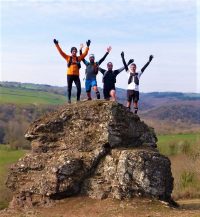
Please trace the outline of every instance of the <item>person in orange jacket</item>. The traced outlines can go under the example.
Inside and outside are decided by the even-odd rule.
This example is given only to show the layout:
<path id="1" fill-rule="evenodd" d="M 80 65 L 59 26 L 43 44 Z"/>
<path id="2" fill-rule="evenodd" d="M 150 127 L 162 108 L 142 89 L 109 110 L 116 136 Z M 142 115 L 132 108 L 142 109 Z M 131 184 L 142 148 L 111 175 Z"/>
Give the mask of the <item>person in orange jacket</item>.
<path id="1" fill-rule="evenodd" d="M 57 49 L 61 55 L 67 62 L 68 67 L 67 72 L 67 76 L 68 94 L 68 103 L 71 103 L 71 91 L 73 82 L 74 82 L 77 88 L 77 101 L 80 101 L 81 89 L 81 84 L 79 76 L 79 69 L 81 68 L 81 64 L 80 63 L 86 56 L 88 54 L 89 48 L 91 42 L 89 39 L 86 43 L 87 46 L 84 52 L 79 56 L 77 56 L 77 49 L 76 47 L 72 47 L 71 50 L 71 56 L 63 52 L 59 45 L 59 44 L 58 40 L 54 39 L 54 43 Z"/>

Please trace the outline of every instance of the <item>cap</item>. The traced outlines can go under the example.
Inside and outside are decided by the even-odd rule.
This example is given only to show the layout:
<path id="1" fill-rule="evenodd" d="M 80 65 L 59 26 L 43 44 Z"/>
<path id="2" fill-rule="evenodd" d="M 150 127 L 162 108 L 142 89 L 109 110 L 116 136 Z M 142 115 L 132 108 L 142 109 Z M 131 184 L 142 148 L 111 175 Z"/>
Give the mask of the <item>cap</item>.
<path id="1" fill-rule="evenodd" d="M 95 55 L 94 54 L 90 54 L 89 57 L 90 58 L 91 57 L 95 58 Z"/>

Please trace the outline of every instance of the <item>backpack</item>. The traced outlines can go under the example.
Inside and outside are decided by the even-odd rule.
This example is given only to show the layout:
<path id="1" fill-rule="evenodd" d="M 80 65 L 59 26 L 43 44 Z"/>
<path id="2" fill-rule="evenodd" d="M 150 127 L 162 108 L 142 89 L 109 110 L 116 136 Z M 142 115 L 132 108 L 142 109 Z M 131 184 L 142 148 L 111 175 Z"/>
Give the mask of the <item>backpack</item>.
<path id="1" fill-rule="evenodd" d="M 128 80 L 128 84 L 129 84 L 132 82 L 133 78 L 134 75 L 134 83 L 137 85 L 139 85 L 139 82 L 138 73 L 135 73 L 133 76 L 133 73 L 131 73 L 129 79 Z"/>
<path id="2" fill-rule="evenodd" d="M 70 56 L 70 60 L 68 64 L 67 65 L 69 68 L 71 65 L 72 64 L 76 64 L 80 70 L 81 66 L 81 65 L 78 59 L 78 57 L 76 57 L 76 63 L 73 63 L 72 60 L 72 56 Z"/>
<path id="3" fill-rule="evenodd" d="M 94 64 L 90 64 L 92 63 L 87 62 L 85 72 L 86 76 L 87 74 L 88 67 L 92 67 L 92 70 L 94 70 L 94 74 L 97 75 L 98 73 L 99 66 L 95 61 Z"/>
<path id="4" fill-rule="evenodd" d="M 138 73 L 135 73 L 134 79 L 134 83 L 137 85 L 139 85 Z"/>
<path id="5" fill-rule="evenodd" d="M 94 71 L 97 76 L 98 73 L 98 69 L 99 65 L 95 62 L 93 66 L 94 67 Z"/>

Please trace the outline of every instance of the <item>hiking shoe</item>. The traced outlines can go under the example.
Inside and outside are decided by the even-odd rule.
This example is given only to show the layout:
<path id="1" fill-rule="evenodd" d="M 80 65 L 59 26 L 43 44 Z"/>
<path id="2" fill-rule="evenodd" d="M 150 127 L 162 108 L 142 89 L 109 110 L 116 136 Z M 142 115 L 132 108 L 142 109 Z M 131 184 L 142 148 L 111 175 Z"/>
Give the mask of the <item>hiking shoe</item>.
<path id="1" fill-rule="evenodd" d="M 97 100 L 98 99 L 100 99 L 100 94 L 98 90 L 96 93 Z"/>

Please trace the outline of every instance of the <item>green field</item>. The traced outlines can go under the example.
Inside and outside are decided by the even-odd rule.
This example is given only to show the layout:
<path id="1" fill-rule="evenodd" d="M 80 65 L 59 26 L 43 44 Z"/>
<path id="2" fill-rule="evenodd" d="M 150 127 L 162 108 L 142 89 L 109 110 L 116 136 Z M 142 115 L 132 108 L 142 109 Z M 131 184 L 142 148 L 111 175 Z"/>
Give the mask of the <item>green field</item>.
<path id="1" fill-rule="evenodd" d="M 163 135 L 159 135 L 158 138 L 158 145 L 159 151 L 163 154 L 168 156 L 175 155 L 183 153 L 184 154 L 191 154 L 191 152 L 193 152 L 200 151 L 200 133 L 189 133 L 187 134 L 177 134 Z"/>
<path id="2" fill-rule="evenodd" d="M 66 97 L 65 97 L 61 95 L 35 90 L 20 88 L 14 88 L 0 87 L 0 104 L 10 103 L 17 104 L 32 104 L 36 105 L 43 104 L 62 104 L 66 102 Z"/>
<path id="3" fill-rule="evenodd" d="M 200 157 L 200 134 L 198 133 L 188 134 L 175 134 L 158 136 L 158 148 L 161 153 L 169 157 L 171 164 L 172 173 L 174 178 L 174 187 L 172 196 L 176 199 L 185 198 L 200 198 L 200 175 L 199 171 Z"/>
<path id="4" fill-rule="evenodd" d="M 5 186 L 6 177 L 8 172 L 8 169 L 11 164 L 15 162 L 21 157 L 25 154 L 26 151 L 22 150 L 13 150 L 8 147 L 4 145 L 0 145 L 0 209 L 4 208 L 8 206 L 8 202 L 11 198 L 12 197 L 11 194 Z"/>

